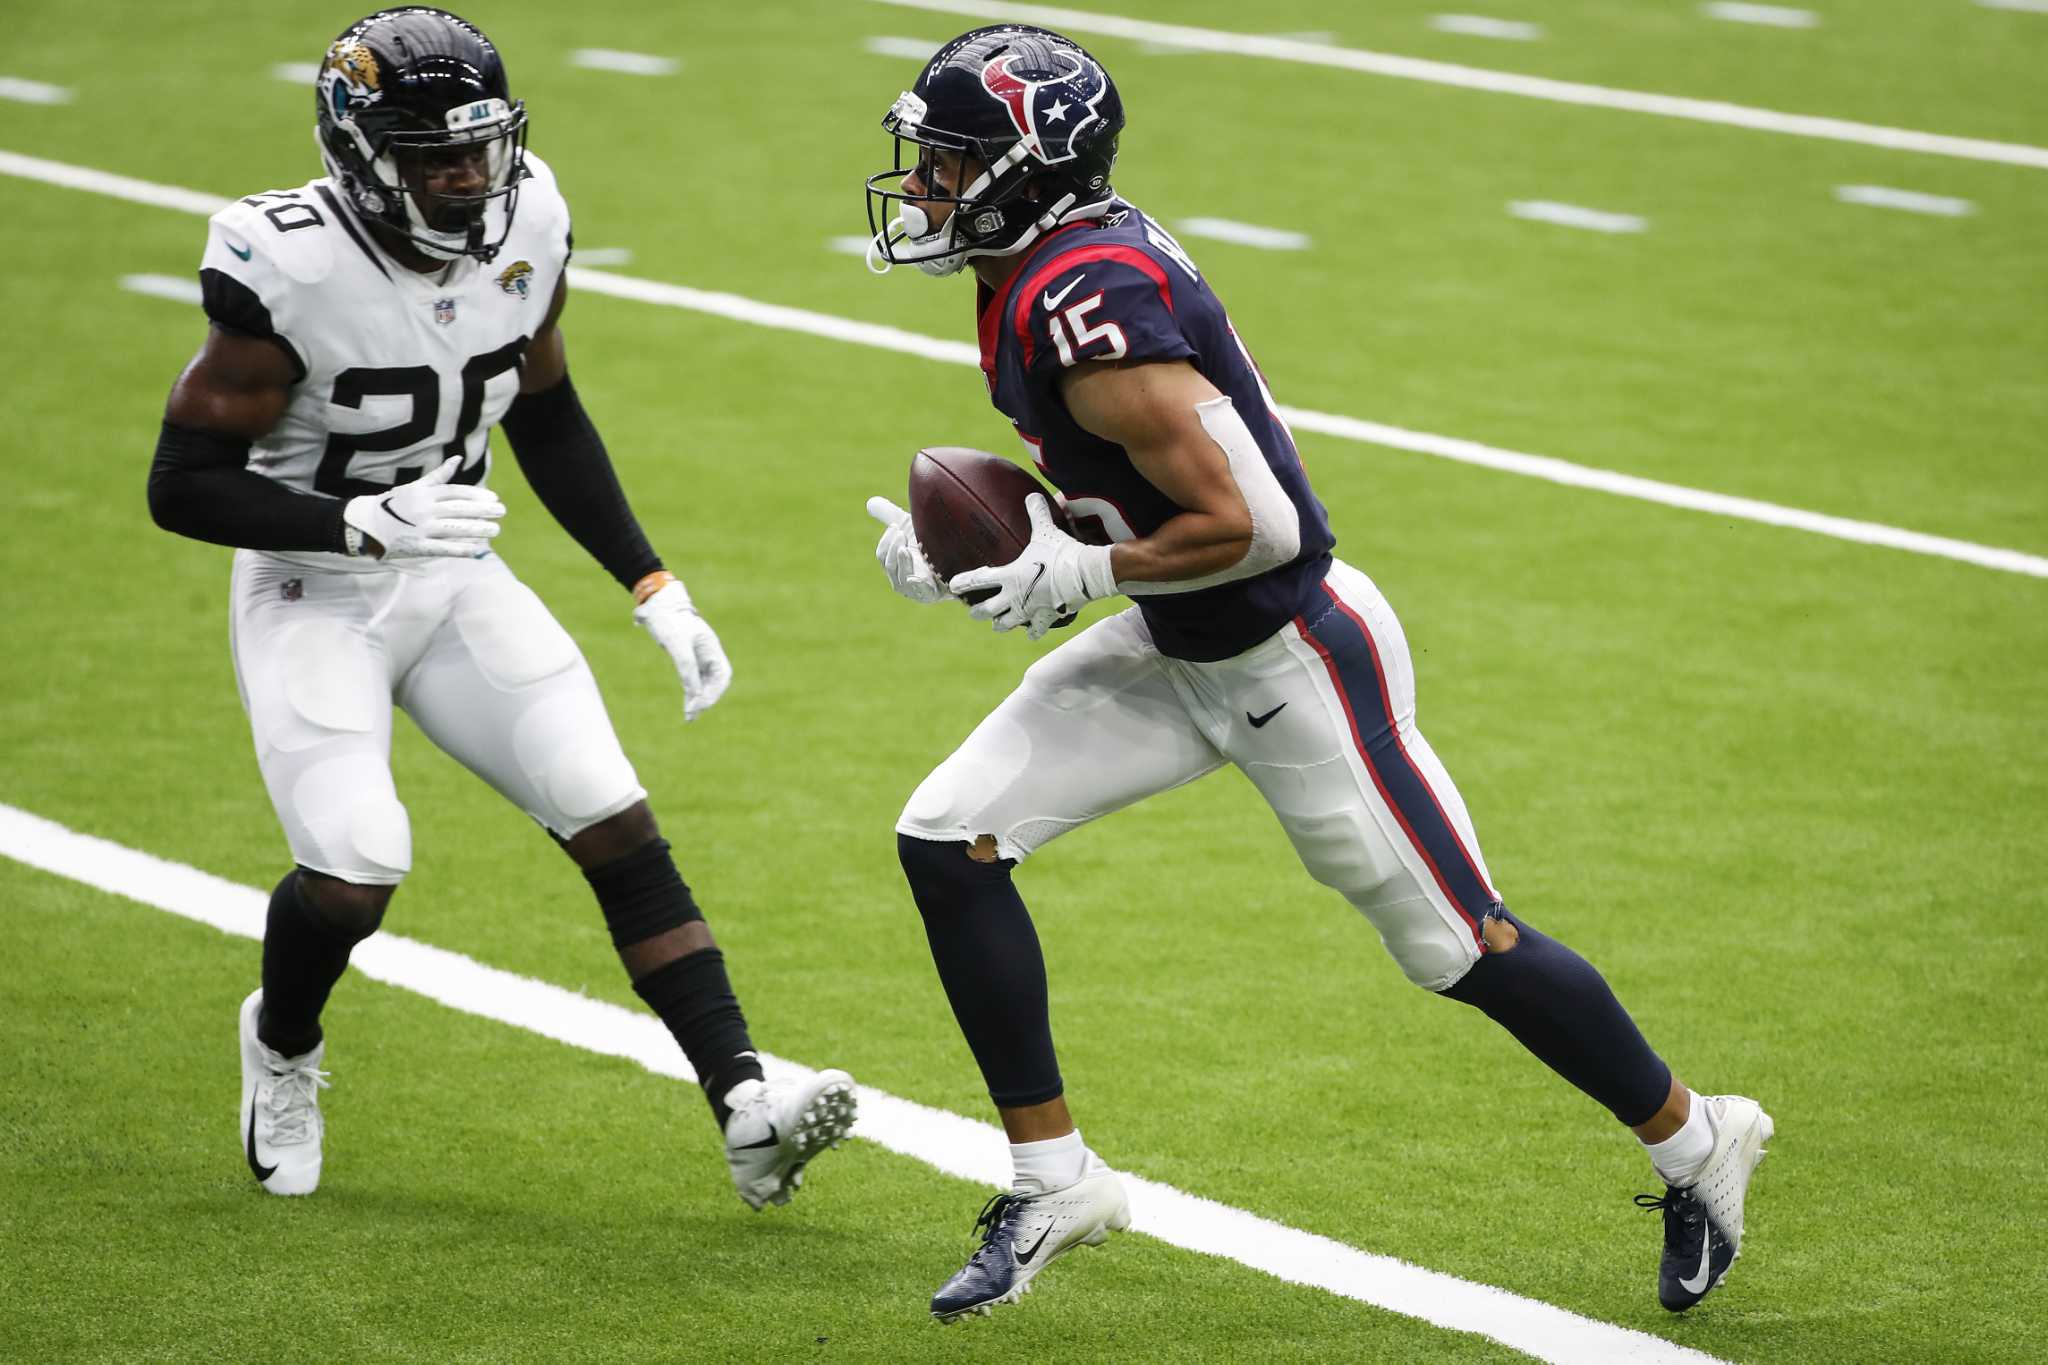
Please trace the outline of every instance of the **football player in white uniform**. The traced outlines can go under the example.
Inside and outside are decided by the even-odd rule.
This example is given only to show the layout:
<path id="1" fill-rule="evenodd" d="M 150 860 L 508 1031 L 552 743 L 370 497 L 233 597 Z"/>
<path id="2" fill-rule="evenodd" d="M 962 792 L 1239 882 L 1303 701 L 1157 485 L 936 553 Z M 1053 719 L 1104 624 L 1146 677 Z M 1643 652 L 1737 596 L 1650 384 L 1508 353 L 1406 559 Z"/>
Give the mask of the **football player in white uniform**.
<path id="1" fill-rule="evenodd" d="M 672 1031 L 705 1088 L 740 1196 L 753 1208 L 788 1202 L 807 1161 L 851 1127 L 855 1092 L 844 1072 L 767 1082 L 712 936 L 678 872 L 577 645 L 491 548 L 505 507 L 487 488 L 489 428 L 500 425 L 540 502 L 634 596 L 634 616 L 676 663 L 688 721 L 718 701 L 732 675 L 719 639 L 644 537 L 568 375 L 560 327 L 571 242 L 569 212 L 545 163 L 525 150 L 526 120 L 494 47 L 476 27 L 438 8 L 404 7 L 379 11 L 346 28 L 328 50 L 316 83 L 317 134 L 327 174 L 299 188 L 251 195 L 214 215 L 200 271 L 209 335 L 172 389 L 148 486 L 152 515 L 168 531 L 233 547 L 232 653 L 262 772 L 295 862 L 269 901 L 259 986 L 240 1009 L 242 1087 L 237 1129 L 252 1173 L 273 1194 L 311 1193 L 322 1168 L 323 1008 L 355 945 L 375 931 L 411 862 L 410 828 L 388 765 L 393 702 L 431 739 L 544 827 L 584 871 L 634 988 Z"/>

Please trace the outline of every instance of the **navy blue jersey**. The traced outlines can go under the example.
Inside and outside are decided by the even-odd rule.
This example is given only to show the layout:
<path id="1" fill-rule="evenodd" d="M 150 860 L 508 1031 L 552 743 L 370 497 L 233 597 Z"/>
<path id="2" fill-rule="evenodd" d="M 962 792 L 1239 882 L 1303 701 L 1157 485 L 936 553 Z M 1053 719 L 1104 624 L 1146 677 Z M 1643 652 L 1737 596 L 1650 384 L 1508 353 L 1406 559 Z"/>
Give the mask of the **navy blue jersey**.
<path id="1" fill-rule="evenodd" d="M 1122 447 L 1084 430 L 1070 415 L 1058 391 L 1061 374 L 1089 360 L 1186 360 L 1232 402 L 1300 517 L 1300 552 L 1291 562 L 1250 578 L 1193 591 L 1136 598 L 1156 644 L 1167 656 L 1198 661 L 1225 659 L 1262 641 L 1300 612 L 1328 569 L 1334 537 L 1261 376 L 1218 301 L 1178 242 L 1134 207 L 1121 203 L 1105 219 L 1062 226 L 1031 249 L 1003 291 L 979 291 L 981 362 L 993 401 L 1032 448 L 1040 470 L 1060 492 L 1086 539 L 1124 540 L 1148 535 L 1182 510 L 1139 473 Z"/>

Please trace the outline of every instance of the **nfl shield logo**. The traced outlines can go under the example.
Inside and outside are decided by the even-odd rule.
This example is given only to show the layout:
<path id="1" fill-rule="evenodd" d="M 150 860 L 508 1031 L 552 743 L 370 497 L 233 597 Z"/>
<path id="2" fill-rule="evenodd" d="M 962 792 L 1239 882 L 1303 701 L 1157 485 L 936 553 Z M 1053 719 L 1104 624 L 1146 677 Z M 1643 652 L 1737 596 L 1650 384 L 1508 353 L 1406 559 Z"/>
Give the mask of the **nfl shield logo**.
<path id="1" fill-rule="evenodd" d="M 438 299 L 434 302 L 434 316 L 437 324 L 446 325 L 451 323 L 455 320 L 456 312 L 456 300 L 450 297 Z"/>

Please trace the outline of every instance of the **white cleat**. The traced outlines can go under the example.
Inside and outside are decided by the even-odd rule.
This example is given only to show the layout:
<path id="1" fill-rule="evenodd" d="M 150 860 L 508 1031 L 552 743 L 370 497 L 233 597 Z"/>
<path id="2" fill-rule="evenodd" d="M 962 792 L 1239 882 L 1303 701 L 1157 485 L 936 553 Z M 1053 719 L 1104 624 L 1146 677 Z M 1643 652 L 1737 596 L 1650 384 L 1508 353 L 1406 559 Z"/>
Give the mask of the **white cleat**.
<path id="1" fill-rule="evenodd" d="M 951 1323 L 969 1315 L 989 1316 L 994 1306 L 1016 1302 L 1030 1290 L 1035 1276 L 1050 1263 L 1076 1246 L 1098 1246 L 1107 1241 L 1110 1233 L 1128 1228 L 1131 1220 L 1127 1198 L 1115 1173 L 1091 1159 L 1094 1169 L 1075 1184 L 1039 1195 L 998 1194 L 985 1205 L 975 1225 L 982 1242 L 963 1268 L 935 1293 L 929 1310 L 940 1323 Z"/>
<path id="2" fill-rule="evenodd" d="M 828 1068 L 806 1080 L 744 1081 L 729 1090 L 724 1101 L 732 1111 L 725 1128 L 726 1156 L 737 1191 L 750 1208 L 759 1211 L 769 1204 L 786 1205 L 802 1183 L 805 1165 L 819 1153 L 839 1144 L 854 1124 L 857 1103 L 854 1082 L 846 1072 Z"/>
<path id="3" fill-rule="evenodd" d="M 251 993 L 241 1005 L 239 1025 L 242 1086 L 238 1126 L 251 1172 L 267 1192 L 278 1195 L 304 1195 L 314 1192 L 321 1174 L 324 1122 L 319 1108 L 318 1091 L 329 1086 L 328 1074 L 318 1068 L 324 1054 L 324 1042 L 300 1057 L 285 1058 L 262 1043 L 256 1033 L 261 1000 L 261 989 Z"/>
<path id="4" fill-rule="evenodd" d="M 1707 1117 L 1714 1134 L 1714 1148 L 1698 1177 L 1685 1191 L 1703 1207 L 1707 1216 L 1739 1257 L 1743 1238 L 1745 1197 L 1754 1171 L 1767 1152 L 1765 1146 L 1774 1133 L 1774 1122 L 1755 1101 L 1740 1096 L 1701 1096 L 1707 1107 Z"/>

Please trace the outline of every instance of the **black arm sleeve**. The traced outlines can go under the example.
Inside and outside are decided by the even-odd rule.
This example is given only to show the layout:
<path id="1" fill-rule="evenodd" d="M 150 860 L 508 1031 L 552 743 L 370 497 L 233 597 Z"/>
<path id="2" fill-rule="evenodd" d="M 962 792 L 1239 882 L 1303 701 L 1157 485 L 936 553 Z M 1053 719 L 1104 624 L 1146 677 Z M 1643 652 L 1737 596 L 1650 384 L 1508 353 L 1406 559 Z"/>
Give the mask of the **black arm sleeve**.
<path id="1" fill-rule="evenodd" d="M 500 425 L 528 482 L 544 506 L 565 530 L 623 585 L 630 588 L 643 577 L 663 567 L 631 511 L 604 446 L 568 377 L 541 393 L 517 396 Z"/>
<path id="2" fill-rule="evenodd" d="M 344 553 L 342 500 L 300 492 L 245 468 L 249 442 L 164 422 L 148 479 L 148 502 L 153 519 L 165 530 L 210 543 L 261 550 L 310 550 Z"/>

